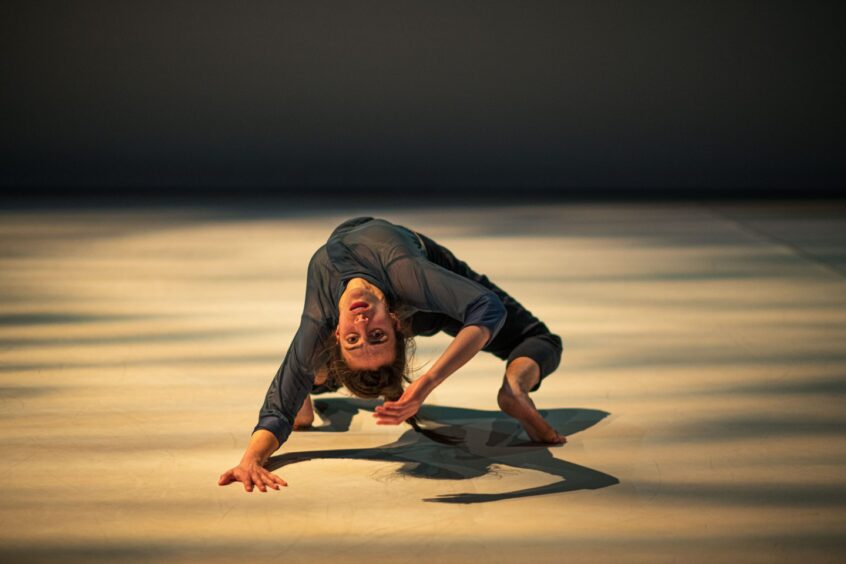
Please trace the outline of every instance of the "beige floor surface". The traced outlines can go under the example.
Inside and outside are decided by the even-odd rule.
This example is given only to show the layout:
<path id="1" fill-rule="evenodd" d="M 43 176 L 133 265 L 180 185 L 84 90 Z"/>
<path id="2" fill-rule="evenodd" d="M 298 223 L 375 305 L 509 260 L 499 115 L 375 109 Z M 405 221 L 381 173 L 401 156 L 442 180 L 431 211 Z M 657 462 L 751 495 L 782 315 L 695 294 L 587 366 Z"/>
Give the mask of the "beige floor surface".
<path id="1" fill-rule="evenodd" d="M 846 207 L 841 203 L 693 203 L 653 204 L 565 204 L 472 207 L 293 209 L 272 203 L 244 207 L 194 206 L 0 211 L 0 561 L 355 562 L 377 559 L 392 562 L 843 562 L 846 554 Z M 322 397 L 322 428 L 293 434 L 274 459 L 289 488 L 248 494 L 237 484 L 219 487 L 216 478 L 240 459 L 265 392 L 298 325 L 307 260 L 338 222 L 362 213 L 383 217 L 427 233 L 517 298 L 565 340 L 563 363 L 533 397 L 570 442 L 561 448 L 528 447 L 517 424 L 498 413 L 495 398 L 503 362 L 483 352 L 430 395 L 425 415 L 461 441 L 456 447 L 434 443 L 404 427 L 376 426 L 368 411 L 372 406 L 337 393 Z M 418 338 L 418 364 L 436 359 L 449 337 Z"/>

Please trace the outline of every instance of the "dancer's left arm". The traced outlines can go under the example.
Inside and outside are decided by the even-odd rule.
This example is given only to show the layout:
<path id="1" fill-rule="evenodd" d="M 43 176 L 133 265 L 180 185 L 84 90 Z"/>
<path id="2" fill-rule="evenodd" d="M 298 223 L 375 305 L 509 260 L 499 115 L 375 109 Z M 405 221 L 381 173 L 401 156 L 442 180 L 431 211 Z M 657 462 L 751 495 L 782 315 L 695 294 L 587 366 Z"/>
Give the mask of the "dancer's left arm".
<path id="1" fill-rule="evenodd" d="M 377 424 L 399 424 L 416 414 L 426 397 L 443 381 L 477 354 L 488 341 L 490 337 L 490 331 L 487 327 L 480 325 L 467 325 L 460 330 L 447 348 L 427 372 L 408 386 L 398 401 L 387 401 L 381 406 L 376 406 L 374 416 L 377 420 Z"/>

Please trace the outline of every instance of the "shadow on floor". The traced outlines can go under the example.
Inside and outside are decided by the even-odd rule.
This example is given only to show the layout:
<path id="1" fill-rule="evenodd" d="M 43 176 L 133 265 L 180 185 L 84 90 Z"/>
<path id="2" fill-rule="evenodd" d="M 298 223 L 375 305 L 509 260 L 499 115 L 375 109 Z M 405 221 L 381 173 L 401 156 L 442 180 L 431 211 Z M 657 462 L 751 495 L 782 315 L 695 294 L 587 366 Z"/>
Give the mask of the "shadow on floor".
<path id="1" fill-rule="evenodd" d="M 451 480 L 477 478 L 496 471 L 494 466 L 536 470 L 561 478 L 558 482 L 543 486 L 495 494 L 463 493 L 423 499 L 429 502 L 456 503 L 475 503 L 554 494 L 585 489 L 598 489 L 620 483 L 616 477 L 555 458 L 550 448 L 562 448 L 527 441 L 525 433 L 517 422 L 502 412 L 429 405 L 424 405 L 418 414 L 423 432 L 410 429 L 395 442 L 373 448 L 324 450 L 287 453 L 270 458 L 266 466 L 271 471 L 290 464 L 318 459 L 343 459 L 372 460 L 403 463 L 397 472 L 404 475 L 422 478 Z M 326 424 L 306 432 L 342 432 L 348 430 L 353 417 L 360 411 L 372 412 L 379 401 L 347 398 L 328 398 L 315 401 L 315 407 Z M 583 409 L 554 409 L 539 411 L 562 435 L 569 436 L 592 426 L 607 416 L 607 412 Z"/>

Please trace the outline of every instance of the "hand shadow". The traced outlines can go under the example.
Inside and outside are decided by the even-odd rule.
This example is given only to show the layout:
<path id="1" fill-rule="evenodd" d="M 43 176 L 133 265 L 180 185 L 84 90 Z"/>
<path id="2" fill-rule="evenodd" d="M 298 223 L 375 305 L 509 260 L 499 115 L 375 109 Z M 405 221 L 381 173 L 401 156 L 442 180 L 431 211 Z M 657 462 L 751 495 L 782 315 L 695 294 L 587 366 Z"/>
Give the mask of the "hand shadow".
<path id="1" fill-rule="evenodd" d="M 549 485 L 495 494 L 462 493 L 426 498 L 422 501 L 449 503 L 474 503 L 553 494 L 584 489 L 598 489 L 620 483 L 617 478 L 592 469 L 555 458 L 550 451 L 551 446 L 523 440 L 525 433 L 517 421 L 502 412 L 430 405 L 424 405 L 418 413 L 423 432 L 410 429 L 394 442 L 374 448 L 308 451 L 287 453 L 271 457 L 265 467 L 272 471 L 290 464 L 317 459 L 345 459 L 374 460 L 403 463 L 397 472 L 410 476 L 434 479 L 464 479 L 480 477 L 492 471 L 492 465 L 508 466 L 542 471 L 562 479 Z M 315 409 L 328 424 L 313 428 L 311 432 L 342 432 L 348 430 L 353 417 L 361 410 L 372 412 L 381 401 L 350 398 L 328 398 L 315 401 Z M 605 411 L 582 409 L 539 410 L 543 417 L 564 436 L 569 436 L 592 426 L 608 415 Z"/>

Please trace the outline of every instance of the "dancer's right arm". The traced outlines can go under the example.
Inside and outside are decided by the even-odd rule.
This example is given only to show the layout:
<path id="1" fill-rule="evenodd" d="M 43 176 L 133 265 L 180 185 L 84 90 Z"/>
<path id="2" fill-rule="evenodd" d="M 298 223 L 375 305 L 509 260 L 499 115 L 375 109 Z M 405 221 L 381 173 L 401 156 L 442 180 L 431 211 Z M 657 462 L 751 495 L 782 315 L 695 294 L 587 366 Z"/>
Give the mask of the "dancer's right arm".
<path id="1" fill-rule="evenodd" d="M 251 492 L 254 486 L 265 492 L 268 486 L 278 490 L 280 486 L 288 486 L 286 481 L 265 469 L 263 465 L 274 451 L 278 449 L 280 445 L 273 433 L 264 429 L 258 429 L 253 434 L 239 465 L 232 468 L 221 475 L 218 483 L 222 486 L 235 481 L 242 482 L 245 491 Z"/>
<path id="2" fill-rule="evenodd" d="M 251 492 L 254 485 L 264 492 L 267 485 L 277 490 L 279 485 L 288 485 L 285 481 L 265 469 L 264 465 L 272 454 L 286 441 L 293 429 L 293 423 L 297 413 L 308 396 L 315 382 L 315 371 L 308 366 L 313 366 L 315 353 L 319 350 L 320 333 L 318 325 L 312 322 L 307 316 L 303 316 L 300 326 L 276 374 L 270 384 L 259 412 L 258 423 L 254 428 L 248 445 L 239 465 L 229 470 L 220 476 L 219 485 L 226 485 L 234 481 L 242 482 L 246 491 Z"/>
<path id="3" fill-rule="evenodd" d="M 264 465 L 272 454 L 285 442 L 293 429 L 293 423 L 296 415 L 314 384 L 315 375 L 313 370 L 309 370 L 301 359 L 311 356 L 308 352 L 313 350 L 312 340 L 317 339 L 317 334 L 311 331 L 311 325 L 305 318 L 288 350 L 282 363 L 271 382 L 260 410 L 258 423 L 254 428 L 247 448 L 239 464 L 221 475 L 218 483 L 222 486 L 235 481 L 242 482 L 246 491 L 251 492 L 254 485 L 264 492 L 268 486 L 278 490 L 280 485 L 288 485 L 285 481 L 265 469 Z"/>
<path id="4" fill-rule="evenodd" d="M 254 461 L 260 464 L 264 464 L 273 452 L 279 448 L 280 444 L 274 435 L 270 432 L 264 429 L 258 429 L 252 434 L 250 442 L 242 458 L 242 464 L 246 461 L 250 462 Z"/>
<path id="5" fill-rule="evenodd" d="M 319 296 L 321 269 L 317 261 L 323 254 L 319 251 L 312 258 L 309 264 L 304 308 L 298 329 L 279 367 L 268 388 L 247 448 L 239 465 L 222 474 L 218 484 L 225 485 L 234 481 L 242 481 L 246 491 L 252 491 L 253 483 L 263 492 L 269 486 L 278 489 L 278 485 L 288 485 L 285 481 L 266 470 L 263 466 L 272 454 L 283 445 L 291 433 L 296 415 L 307 398 L 315 383 L 315 366 L 322 366 L 322 355 L 327 336 L 331 331 L 325 322 L 327 315 Z"/>

